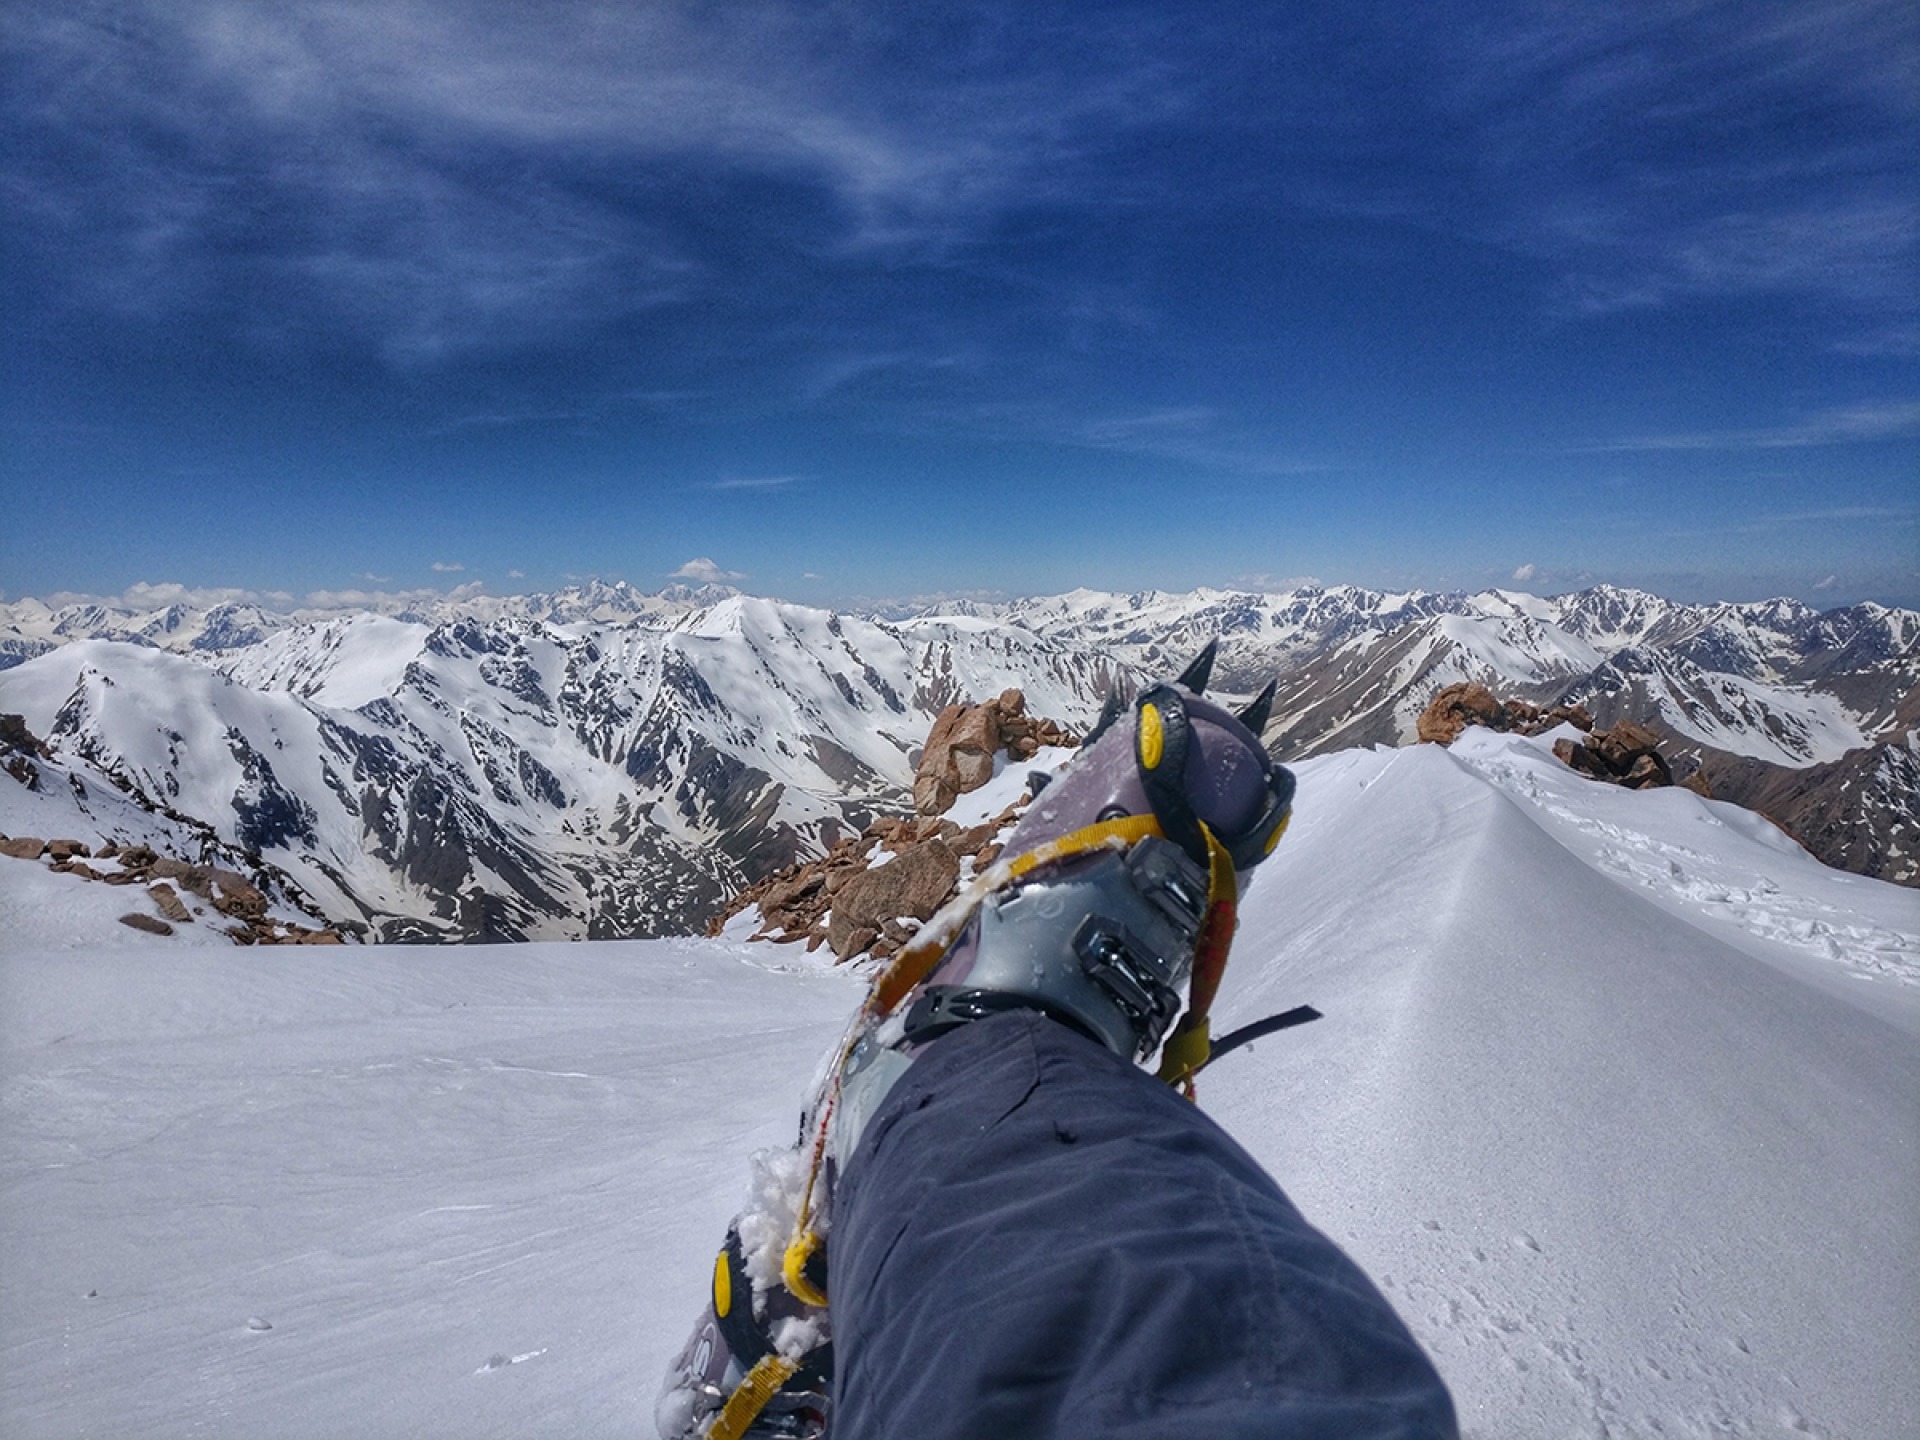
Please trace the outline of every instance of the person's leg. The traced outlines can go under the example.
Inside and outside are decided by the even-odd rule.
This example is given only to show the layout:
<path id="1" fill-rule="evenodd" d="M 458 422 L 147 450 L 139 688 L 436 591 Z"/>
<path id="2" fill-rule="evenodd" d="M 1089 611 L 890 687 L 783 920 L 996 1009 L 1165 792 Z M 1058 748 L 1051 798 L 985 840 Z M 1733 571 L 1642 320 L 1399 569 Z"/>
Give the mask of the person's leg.
<path id="1" fill-rule="evenodd" d="M 923 1050 L 872 1118 L 835 1187 L 830 1280 L 837 1370 L 831 1424 L 834 1440 L 1053 1437 L 1424 1437 L 1456 1434 L 1450 1398 L 1429 1360 L 1360 1268 L 1304 1220 L 1257 1163 L 1212 1121 L 1173 1090 L 1065 1026 L 1027 1010 L 965 1024 Z"/>

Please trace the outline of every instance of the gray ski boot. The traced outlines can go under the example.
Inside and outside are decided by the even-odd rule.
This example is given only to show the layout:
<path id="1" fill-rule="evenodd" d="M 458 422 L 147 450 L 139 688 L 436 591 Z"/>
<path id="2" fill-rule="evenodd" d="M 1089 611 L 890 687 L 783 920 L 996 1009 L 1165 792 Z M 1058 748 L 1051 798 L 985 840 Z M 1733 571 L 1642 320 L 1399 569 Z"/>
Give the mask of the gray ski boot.
<path id="1" fill-rule="evenodd" d="M 836 1169 L 850 1162 L 866 1123 L 923 1047 L 960 1025 L 1007 1009 L 1038 1009 L 1125 1058 L 1142 1062 L 1161 1050 L 1160 1076 L 1185 1086 L 1209 1056 L 1208 1013 L 1232 937 L 1235 905 L 1248 873 L 1270 852 L 1290 819 L 1294 777 L 1269 758 L 1257 738 L 1271 704 L 1272 686 L 1238 716 L 1200 696 L 1214 653 L 1211 645 L 1176 683 L 1153 686 L 1124 711 L 1112 705 L 1068 768 L 1039 794 L 1008 840 L 1003 859 L 917 936 L 877 984 L 832 1096 L 825 1151 Z M 1191 995 L 1182 1018 L 1182 994 L 1191 981 Z"/>

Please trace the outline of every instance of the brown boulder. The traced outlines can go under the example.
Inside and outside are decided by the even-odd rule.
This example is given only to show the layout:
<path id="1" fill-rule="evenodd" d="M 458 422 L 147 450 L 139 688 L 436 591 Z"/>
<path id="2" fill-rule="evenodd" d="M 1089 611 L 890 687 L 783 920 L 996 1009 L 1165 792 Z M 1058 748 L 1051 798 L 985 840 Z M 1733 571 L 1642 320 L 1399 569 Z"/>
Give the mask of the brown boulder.
<path id="1" fill-rule="evenodd" d="M 1658 738 L 1650 730 L 1633 722 L 1621 720 L 1607 730 L 1592 731 L 1580 744 L 1568 739 L 1557 740 L 1552 749 L 1557 758 L 1587 776 L 1637 790 L 1673 785 L 1672 769 L 1656 749 Z"/>
<path id="2" fill-rule="evenodd" d="M 835 894 L 827 936 L 837 958 L 846 959 L 862 947 L 854 942 L 866 930 L 878 935 L 885 921 L 901 917 L 927 920 L 951 892 L 959 877 L 959 859 L 945 841 L 935 838 L 925 842 L 877 868 L 859 873 Z"/>
<path id="3" fill-rule="evenodd" d="M 1620 720 L 1605 731 L 1593 732 L 1587 743 L 1598 751 L 1611 769 L 1620 774 L 1626 774 L 1637 759 L 1654 751 L 1658 744 L 1658 737 L 1646 728 L 1628 720 Z"/>
<path id="4" fill-rule="evenodd" d="M 47 847 L 45 840 L 33 837 L 15 837 L 0 840 L 0 855 L 30 860 L 38 860 Z"/>
<path id="5" fill-rule="evenodd" d="M 952 806 L 959 793 L 957 787 L 942 775 L 922 772 L 916 775 L 913 787 L 913 800 L 916 813 L 923 815 L 935 815 L 943 813 Z"/>
<path id="6" fill-rule="evenodd" d="M 1598 757 L 1585 746 L 1566 737 L 1555 741 L 1552 747 L 1555 756 L 1570 767 L 1589 775 L 1597 774 Z"/>
<path id="7" fill-rule="evenodd" d="M 90 857 L 91 851 L 87 843 L 70 839 L 53 839 L 47 843 L 47 853 L 53 859 L 59 861 Z"/>
<path id="8" fill-rule="evenodd" d="M 957 796 L 978 788 L 992 779 L 995 756 L 1000 747 L 1000 708 L 998 700 L 980 706 L 957 702 L 944 708 L 937 716 L 917 769 L 914 787 L 915 810 L 921 815 L 943 814 Z"/>
<path id="9" fill-rule="evenodd" d="M 1561 723 L 1571 724 L 1583 732 L 1591 732 L 1595 726 L 1591 713 L 1582 705 L 1560 705 L 1552 708 L 1544 718 L 1544 728 L 1549 729 Z"/>
<path id="10" fill-rule="evenodd" d="M 264 917 L 268 906 L 267 896 L 244 877 L 234 872 L 216 867 L 208 867 L 215 892 L 211 902 L 224 913 L 238 918 L 251 919 Z"/>
<path id="11" fill-rule="evenodd" d="M 176 923 L 192 923 L 192 916 L 186 905 L 170 885 L 163 882 L 149 886 L 149 891 L 165 918 Z"/>
<path id="12" fill-rule="evenodd" d="M 1664 759 L 1655 752 L 1650 751 L 1637 755 L 1618 783 L 1630 789 L 1642 789 L 1669 786 L 1673 784 L 1671 773 Z"/>
<path id="13" fill-rule="evenodd" d="M 173 927 L 165 922 L 143 913 L 131 912 L 118 917 L 119 922 L 131 928 L 156 935 L 169 936 L 174 933 Z"/>
<path id="14" fill-rule="evenodd" d="M 1417 739 L 1422 743 L 1450 744 L 1469 725 L 1485 725 L 1502 731 L 1509 728 L 1504 707 L 1486 686 L 1471 682 L 1460 682 L 1443 688 L 1437 693 L 1416 722 Z"/>

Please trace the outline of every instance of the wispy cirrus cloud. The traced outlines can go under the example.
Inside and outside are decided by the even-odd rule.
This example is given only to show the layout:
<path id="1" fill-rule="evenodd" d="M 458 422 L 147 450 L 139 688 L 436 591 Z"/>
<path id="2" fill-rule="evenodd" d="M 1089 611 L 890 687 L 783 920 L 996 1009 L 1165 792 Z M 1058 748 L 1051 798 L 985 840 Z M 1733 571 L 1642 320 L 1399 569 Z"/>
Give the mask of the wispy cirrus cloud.
<path id="1" fill-rule="evenodd" d="M 1694 432 L 1630 437 L 1575 448 L 1576 453 L 1769 450 L 1798 449 L 1887 440 L 1920 434 L 1920 400 L 1885 403 L 1868 403 L 1825 410 L 1786 425 L 1762 429 Z"/>
<path id="2" fill-rule="evenodd" d="M 712 482 L 707 488 L 716 491 L 767 491 L 787 488 L 799 483 L 799 477 L 792 475 L 771 475 L 767 476 L 729 476 Z"/>
<path id="3" fill-rule="evenodd" d="M 562 335 L 575 326 L 725 291 L 733 263 L 718 259 L 703 216 L 819 259 L 879 250 L 941 251 L 1041 193 L 1071 194 L 1077 159 L 1091 147 L 1183 103 L 1123 34 L 1077 46 L 1071 65 L 990 43 L 982 63 L 944 62 L 936 85 L 900 69 L 899 52 L 936 54 L 946 23 L 934 16 L 860 14 L 752 0 L 717 8 L 588 0 L 556 18 L 467 0 L 355 0 L 297 11 L 225 0 L 131 0 L 104 10 L 29 0 L 10 9 L 5 32 L 17 64 L 0 192 L 43 233 L 87 242 L 74 256 L 93 301 L 155 312 L 216 304 L 237 269 L 250 271 L 261 298 L 249 322 L 258 334 L 315 311 L 376 339 L 389 360 L 420 365 L 487 345 Z"/>

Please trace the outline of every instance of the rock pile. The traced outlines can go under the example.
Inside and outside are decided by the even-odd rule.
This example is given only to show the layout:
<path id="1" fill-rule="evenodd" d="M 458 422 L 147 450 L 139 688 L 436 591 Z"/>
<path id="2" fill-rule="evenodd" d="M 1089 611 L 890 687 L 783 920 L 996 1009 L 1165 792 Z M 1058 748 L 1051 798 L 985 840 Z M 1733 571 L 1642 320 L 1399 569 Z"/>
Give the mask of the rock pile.
<path id="1" fill-rule="evenodd" d="M 151 933 L 172 935 L 175 925 L 195 923 L 196 910 L 180 895 L 182 889 L 233 923 L 223 931 L 237 943 L 247 945 L 310 944 L 329 945 L 346 943 L 339 930 L 314 929 L 270 917 L 268 896 L 249 879 L 235 871 L 212 865 L 191 864 L 159 854 L 147 845 L 119 846 L 110 842 L 94 849 L 79 840 L 0 836 L 0 855 L 35 861 L 47 857 L 50 872 L 71 874 L 113 886 L 142 886 L 164 919 L 137 910 L 119 917 L 120 923 Z M 113 869 L 96 868 L 92 862 L 114 861 Z"/>
<path id="2" fill-rule="evenodd" d="M 944 815 L 958 796 L 982 787 L 993 777 L 997 753 L 1003 750 L 1016 762 L 1031 759 L 1041 747 L 1076 745 L 1078 739 L 1054 721 L 1027 716 L 1024 693 L 1018 689 L 1008 689 L 995 699 L 981 704 L 958 702 L 943 709 L 936 718 L 918 766 L 913 789 L 915 812 L 922 816 Z"/>
<path id="3" fill-rule="evenodd" d="M 999 854 L 998 834 L 1017 817 L 1018 806 L 1010 806 L 997 817 L 967 829 L 941 817 L 883 817 L 838 843 L 827 856 L 785 868 L 737 895 L 725 910 L 708 923 L 707 934 L 716 936 L 736 913 L 758 904 L 763 922 L 750 938 L 783 943 L 804 942 L 810 952 L 825 943 L 842 962 L 864 952 L 887 959 L 915 932 L 905 921 L 925 921 L 957 893 L 964 873 L 984 870 Z"/>
<path id="4" fill-rule="evenodd" d="M 1499 701 L 1486 686 L 1464 681 L 1440 689 L 1416 722 L 1417 739 L 1422 743 L 1450 744 L 1464 729 L 1477 724 L 1499 731 L 1531 735 L 1541 734 L 1562 723 L 1570 723 L 1584 731 L 1592 731 L 1593 716 L 1582 706 L 1556 706 L 1546 710 L 1521 700 Z"/>
<path id="5" fill-rule="evenodd" d="M 1004 750 L 1013 762 L 1031 760 L 1042 746 L 1076 746 L 1079 739 L 1056 722 L 1027 715 L 1024 693 L 1011 688 L 984 704 L 955 703 L 938 714 L 915 774 L 914 816 L 877 818 L 859 834 L 842 840 L 825 857 L 784 868 L 737 895 L 708 925 L 707 934 L 716 935 L 738 913 L 757 904 L 763 921 L 750 939 L 805 944 L 810 952 L 825 944 L 839 961 L 865 954 L 889 958 L 973 876 L 990 866 L 1000 853 L 1000 834 L 1019 816 L 1019 803 L 967 829 L 943 816 L 959 795 L 978 789 L 993 778 L 997 754 Z"/>
<path id="6" fill-rule="evenodd" d="M 1583 706 L 1556 706 L 1546 709 L 1518 700 L 1500 701 L 1483 685 L 1462 682 L 1439 690 L 1417 722 L 1417 736 L 1422 743 L 1450 744 L 1466 727 L 1477 725 L 1524 735 L 1540 735 L 1565 722 L 1586 733 L 1583 742 L 1565 738 L 1554 741 L 1554 755 L 1586 776 L 1638 790 L 1676 784 L 1671 766 L 1658 750 L 1659 737 L 1645 727 L 1625 719 L 1604 730 L 1595 730 L 1592 716 Z M 1705 776 L 1697 769 L 1679 783 L 1711 799 Z"/>
<path id="7" fill-rule="evenodd" d="M 1623 719 L 1606 730 L 1591 731 L 1581 743 L 1565 738 L 1555 741 L 1554 754 L 1566 764 L 1588 776 L 1633 789 L 1654 788 L 1676 784 L 1671 766 L 1658 750 L 1658 737 L 1645 727 Z M 1706 797 L 1713 797 L 1703 772 L 1697 768 L 1679 783 Z"/>

